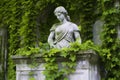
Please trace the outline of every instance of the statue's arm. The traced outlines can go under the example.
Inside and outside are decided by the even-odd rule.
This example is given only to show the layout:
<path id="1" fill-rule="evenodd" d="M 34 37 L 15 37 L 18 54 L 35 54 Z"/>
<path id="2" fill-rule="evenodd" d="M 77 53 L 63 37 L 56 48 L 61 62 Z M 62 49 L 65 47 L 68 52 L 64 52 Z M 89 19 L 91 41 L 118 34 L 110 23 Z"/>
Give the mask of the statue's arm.
<path id="1" fill-rule="evenodd" d="M 72 25 L 74 26 L 74 34 L 75 40 L 79 42 L 81 44 L 82 41 L 81 40 L 80 32 L 77 25 L 76 24 Z"/>
<path id="2" fill-rule="evenodd" d="M 74 31 L 75 40 L 77 40 L 81 45 L 82 40 L 81 42 L 81 39 L 79 31 Z"/>
<path id="3" fill-rule="evenodd" d="M 53 31 L 51 31 L 48 38 L 48 42 L 50 46 L 50 47 L 54 47 L 54 42 L 53 44 L 55 36 L 55 32 Z"/>

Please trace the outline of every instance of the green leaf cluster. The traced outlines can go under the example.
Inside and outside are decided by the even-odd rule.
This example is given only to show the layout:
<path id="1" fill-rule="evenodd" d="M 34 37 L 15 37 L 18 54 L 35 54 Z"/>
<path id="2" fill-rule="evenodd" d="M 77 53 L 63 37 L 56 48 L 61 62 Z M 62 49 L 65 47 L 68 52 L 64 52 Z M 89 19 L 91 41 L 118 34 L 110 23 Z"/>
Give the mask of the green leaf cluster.
<path id="1" fill-rule="evenodd" d="M 115 7 L 115 5 L 116 1 L 110 0 L 104 0 L 102 1 L 101 2 L 103 6 L 102 8 L 103 8 L 102 18 L 105 22 L 104 26 L 103 27 L 103 31 L 101 35 L 102 37 L 102 44 L 101 48 L 102 50 L 102 54 L 99 55 L 101 55 L 102 63 L 103 63 L 105 68 L 107 72 L 106 80 L 118 80 L 120 77 L 120 72 L 117 70 L 120 69 L 120 60 L 119 62 L 120 54 L 119 39 L 117 35 L 118 35 L 118 27 L 120 23 L 120 9 Z"/>
<path id="2" fill-rule="evenodd" d="M 64 80 L 68 80 L 67 75 L 72 74 L 70 73 L 74 73 L 77 59 L 77 54 L 75 54 L 79 52 L 79 51 L 94 50 L 97 52 L 101 52 L 100 51 L 99 47 L 94 45 L 91 41 L 86 41 L 86 42 L 82 44 L 78 44 L 80 43 L 76 41 L 77 42 L 71 43 L 71 44 L 70 48 L 55 49 L 57 48 L 50 49 L 50 51 L 44 53 L 43 51 L 43 55 L 45 62 L 45 66 L 44 64 L 45 70 L 44 72 L 43 72 L 46 77 L 46 80 L 57 80 L 55 79 Z"/>
<path id="3" fill-rule="evenodd" d="M 104 65 L 105 69 L 107 72 L 106 80 L 118 80 L 120 77 L 120 71 L 119 73 L 120 65 L 120 60 L 119 62 L 120 54 L 120 49 L 119 44 L 120 46 L 120 40 L 117 35 L 118 35 L 118 26 L 120 26 L 120 7 L 115 7 L 115 2 L 120 0 L 86 0 L 88 1 L 82 0 L 73 0 L 75 1 L 69 0 L 1 0 L 0 3 L 0 27 L 7 28 L 8 34 L 8 42 L 9 42 L 8 46 L 9 50 L 8 52 L 9 56 L 8 63 L 9 67 L 8 68 L 8 79 L 11 80 L 15 80 L 15 69 L 12 61 L 10 57 L 12 55 L 26 55 L 30 56 L 37 53 L 41 53 L 42 55 L 46 56 L 45 60 L 50 62 L 55 63 L 56 57 L 58 55 L 69 60 L 74 63 L 76 60 L 76 55 L 72 54 L 73 53 L 82 50 L 92 49 L 99 53 L 101 57 L 101 65 Z M 48 44 L 45 44 L 48 36 L 50 27 L 56 22 L 58 22 L 53 13 L 54 9 L 58 6 L 62 6 L 61 5 L 65 7 L 68 11 L 68 12 L 71 17 L 72 22 L 74 22 L 80 26 L 81 35 L 83 43 L 81 47 L 77 42 L 71 44 L 71 48 L 67 48 L 62 50 L 62 51 L 54 49 L 50 50 Z M 101 33 L 102 46 L 97 47 L 90 41 L 86 41 L 88 40 L 92 40 L 93 35 L 92 34 L 92 30 L 94 22 L 99 19 L 105 21 L 102 34 Z M 57 75 L 58 76 L 54 75 L 51 79 L 53 79 L 62 75 L 64 70 Z M 64 63 L 63 66 L 68 66 L 71 68 L 68 63 Z M 57 66 L 52 69 L 57 68 L 55 69 L 60 68 Z M 47 53 L 50 52 L 49 54 Z M 54 64 L 49 64 L 52 65 Z M 70 72 L 65 72 L 68 73 Z M 50 77 L 52 76 L 47 76 Z"/>

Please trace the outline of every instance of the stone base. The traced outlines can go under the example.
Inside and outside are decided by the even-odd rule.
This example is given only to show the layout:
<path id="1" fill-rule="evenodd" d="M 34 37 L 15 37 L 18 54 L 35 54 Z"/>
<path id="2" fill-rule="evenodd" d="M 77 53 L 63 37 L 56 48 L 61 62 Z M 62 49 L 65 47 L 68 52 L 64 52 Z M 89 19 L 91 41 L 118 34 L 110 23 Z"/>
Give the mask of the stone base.
<path id="1" fill-rule="evenodd" d="M 69 75 L 69 80 L 100 80 L 100 78 L 99 69 L 97 65 L 91 65 L 88 60 L 80 60 L 77 62 L 76 71 L 74 73 Z"/>
<path id="2" fill-rule="evenodd" d="M 100 73 L 98 63 L 98 56 L 92 51 L 87 51 L 85 52 L 81 52 L 76 55 L 78 55 L 77 58 L 77 66 L 75 67 L 76 69 L 77 70 L 73 73 L 69 75 L 68 74 L 68 79 L 71 80 L 100 80 Z M 14 56 L 12 57 L 16 64 L 16 80 L 31 80 L 29 79 L 34 80 L 45 80 L 45 77 L 42 72 L 46 69 L 43 66 L 44 62 L 41 57 L 37 57 L 38 61 L 37 59 L 38 65 L 35 67 L 31 67 L 32 62 L 33 61 L 28 58 L 28 57 L 18 56 Z"/>
<path id="3" fill-rule="evenodd" d="M 31 67 L 31 65 L 25 64 L 16 64 L 16 80 L 29 80 L 33 78 L 35 79 L 33 80 L 45 80 L 45 77 L 42 73 L 44 69 L 43 66 L 43 64 L 41 64 L 38 66 L 34 68 Z"/>

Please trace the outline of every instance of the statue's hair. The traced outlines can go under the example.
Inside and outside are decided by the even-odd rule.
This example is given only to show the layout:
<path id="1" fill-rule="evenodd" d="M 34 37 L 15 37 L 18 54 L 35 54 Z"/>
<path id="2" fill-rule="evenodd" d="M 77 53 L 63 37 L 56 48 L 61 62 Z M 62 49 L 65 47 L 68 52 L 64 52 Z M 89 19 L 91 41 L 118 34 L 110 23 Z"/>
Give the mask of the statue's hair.
<path id="1" fill-rule="evenodd" d="M 69 18 L 67 10 L 62 6 L 57 7 L 54 11 L 54 15 L 56 13 L 63 13 L 68 21 L 70 21 L 70 16 Z"/>

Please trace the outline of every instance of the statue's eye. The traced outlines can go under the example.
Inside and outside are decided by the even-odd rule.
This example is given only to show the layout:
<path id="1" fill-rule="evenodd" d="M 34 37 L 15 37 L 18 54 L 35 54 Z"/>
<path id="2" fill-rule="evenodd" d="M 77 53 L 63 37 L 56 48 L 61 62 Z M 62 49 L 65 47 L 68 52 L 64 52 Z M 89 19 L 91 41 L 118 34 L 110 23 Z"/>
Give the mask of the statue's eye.
<path id="1" fill-rule="evenodd" d="M 57 13 L 54 15 L 59 16 L 61 15 L 61 13 Z"/>

